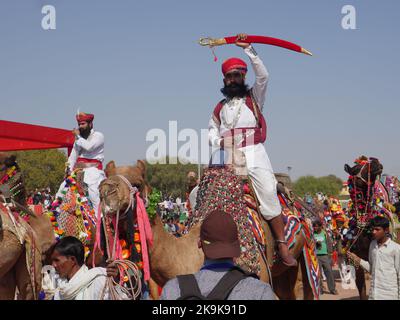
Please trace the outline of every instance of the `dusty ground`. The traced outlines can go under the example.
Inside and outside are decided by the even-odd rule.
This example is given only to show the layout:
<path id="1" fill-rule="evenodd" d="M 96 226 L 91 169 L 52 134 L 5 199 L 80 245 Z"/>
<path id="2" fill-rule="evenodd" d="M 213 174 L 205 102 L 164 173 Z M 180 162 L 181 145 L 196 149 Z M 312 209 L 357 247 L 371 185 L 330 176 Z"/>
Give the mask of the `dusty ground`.
<path id="1" fill-rule="evenodd" d="M 353 290 L 345 290 L 342 288 L 341 281 L 338 269 L 339 268 L 335 267 L 333 269 L 335 277 L 336 286 L 336 290 L 337 290 L 339 294 L 337 295 L 333 295 L 329 293 L 328 289 L 326 281 L 324 281 L 324 286 L 325 292 L 328 292 L 328 293 L 325 293 L 320 296 L 320 300 L 359 300 L 358 290 L 357 289 Z M 367 294 L 369 291 L 369 280 L 367 280 Z M 368 276 L 366 273 L 366 277 L 368 278 Z"/>

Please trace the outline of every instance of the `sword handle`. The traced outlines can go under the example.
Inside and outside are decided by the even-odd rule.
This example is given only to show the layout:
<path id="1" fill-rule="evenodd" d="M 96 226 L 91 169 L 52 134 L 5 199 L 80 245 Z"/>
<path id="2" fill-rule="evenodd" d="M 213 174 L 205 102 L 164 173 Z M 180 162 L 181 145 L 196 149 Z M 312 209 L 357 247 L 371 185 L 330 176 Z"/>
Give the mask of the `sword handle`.
<path id="1" fill-rule="evenodd" d="M 207 37 L 203 38 L 200 38 L 198 42 L 199 44 L 203 46 L 207 46 L 211 47 L 218 46 L 222 45 L 227 44 L 225 38 L 220 38 L 218 39 L 214 38 Z"/>

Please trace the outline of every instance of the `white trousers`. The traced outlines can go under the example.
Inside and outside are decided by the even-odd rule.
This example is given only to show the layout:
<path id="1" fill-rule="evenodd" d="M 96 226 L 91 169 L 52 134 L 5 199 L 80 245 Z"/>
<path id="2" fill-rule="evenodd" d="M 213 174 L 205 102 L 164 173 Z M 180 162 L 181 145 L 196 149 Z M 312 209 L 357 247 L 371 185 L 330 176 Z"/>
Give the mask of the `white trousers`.
<path id="1" fill-rule="evenodd" d="M 266 220 L 270 220 L 280 215 L 282 210 L 277 194 L 277 181 L 272 171 L 265 168 L 253 167 L 248 169 L 248 173 L 251 180 L 257 197 L 260 204 L 259 208 L 261 213 Z"/>
<path id="2" fill-rule="evenodd" d="M 104 171 L 98 169 L 94 167 L 90 167 L 92 168 L 87 168 L 83 169 L 84 173 L 84 181 L 88 186 L 88 196 L 93 206 L 96 215 L 100 203 L 99 188 L 100 183 L 106 178 Z M 62 197 L 61 191 L 65 188 L 65 180 L 61 185 L 57 194 L 56 197 Z"/>

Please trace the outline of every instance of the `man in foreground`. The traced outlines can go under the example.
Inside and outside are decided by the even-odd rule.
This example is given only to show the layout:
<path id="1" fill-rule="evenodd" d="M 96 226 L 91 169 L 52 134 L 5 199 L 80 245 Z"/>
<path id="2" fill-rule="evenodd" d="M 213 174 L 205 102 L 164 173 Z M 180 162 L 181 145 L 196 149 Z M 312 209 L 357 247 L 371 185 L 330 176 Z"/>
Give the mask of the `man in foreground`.
<path id="1" fill-rule="evenodd" d="M 200 232 L 200 239 L 198 245 L 203 251 L 205 258 L 204 264 L 200 271 L 192 275 L 179 276 L 167 282 L 163 289 L 161 297 L 162 300 L 175 300 L 180 299 L 184 300 L 201 299 L 232 300 L 276 300 L 270 285 L 259 280 L 252 275 L 247 274 L 234 264 L 233 258 L 240 256 L 241 251 L 238 236 L 237 227 L 233 219 L 230 215 L 220 211 L 214 211 L 208 215 L 202 224 Z"/>
<path id="2" fill-rule="evenodd" d="M 68 236 L 61 239 L 55 246 L 51 257 L 52 265 L 57 273 L 59 279 L 56 284 L 54 295 L 54 300 L 109 300 L 108 290 L 105 291 L 104 298 L 102 297 L 103 289 L 105 288 L 107 276 L 118 277 L 118 268 L 111 263 L 108 264 L 107 269 L 99 267 L 89 269 L 84 263 L 84 247 L 81 241 L 72 236 Z"/>

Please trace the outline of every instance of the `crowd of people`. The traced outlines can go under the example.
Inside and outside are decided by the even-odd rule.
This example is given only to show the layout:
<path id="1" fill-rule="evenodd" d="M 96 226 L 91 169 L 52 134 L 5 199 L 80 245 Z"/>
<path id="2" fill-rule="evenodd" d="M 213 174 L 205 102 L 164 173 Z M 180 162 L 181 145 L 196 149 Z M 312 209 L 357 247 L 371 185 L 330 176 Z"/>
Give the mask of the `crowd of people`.
<path id="1" fill-rule="evenodd" d="M 51 189 L 49 188 L 40 189 L 36 188 L 35 190 L 28 193 L 27 202 L 28 205 L 42 205 L 46 208 L 48 208 L 54 200 L 54 197 L 51 192 Z"/>
<path id="2" fill-rule="evenodd" d="M 172 197 L 168 197 L 162 202 L 158 204 L 157 211 L 164 223 L 164 229 L 177 237 L 181 237 L 185 233 L 186 229 L 186 223 L 189 215 L 186 203 L 182 202 L 181 198 L 176 198 L 174 203 Z"/>

